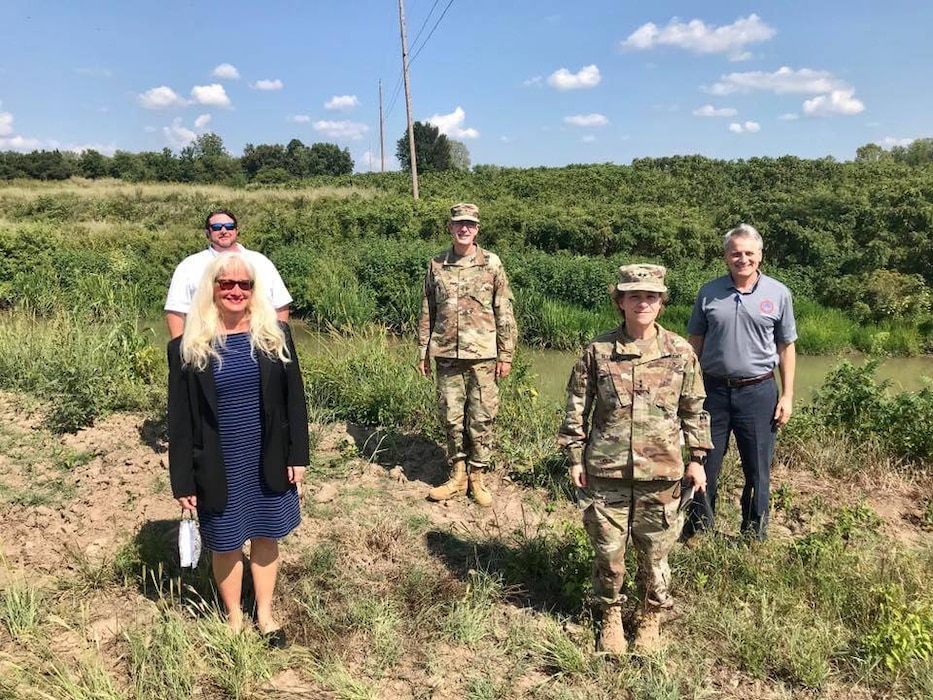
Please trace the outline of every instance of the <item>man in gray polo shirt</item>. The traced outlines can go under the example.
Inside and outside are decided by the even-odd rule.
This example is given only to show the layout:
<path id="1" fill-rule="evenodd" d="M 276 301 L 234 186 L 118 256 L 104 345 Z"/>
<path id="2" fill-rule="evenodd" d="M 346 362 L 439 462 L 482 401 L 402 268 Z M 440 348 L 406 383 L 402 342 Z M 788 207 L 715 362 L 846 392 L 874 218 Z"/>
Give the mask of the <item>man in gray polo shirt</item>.
<path id="1" fill-rule="evenodd" d="M 708 454 L 706 465 L 708 504 L 695 499 L 683 535 L 688 539 L 696 532 L 712 527 L 716 503 L 718 480 L 730 433 L 734 436 L 741 460 L 745 479 L 741 500 L 743 534 L 758 539 L 765 539 L 769 513 L 770 471 L 777 429 L 786 424 L 791 415 L 796 361 L 795 344 L 797 337 L 791 294 L 784 285 L 760 272 L 763 243 L 759 232 L 751 225 L 741 224 L 724 235 L 725 261 L 730 273 L 704 285 L 699 291 L 688 326 L 688 339 L 700 359 L 707 396 L 704 407 L 711 417 L 711 430 L 714 447 Z M 776 367 L 781 377 L 780 392 L 773 375 Z"/>

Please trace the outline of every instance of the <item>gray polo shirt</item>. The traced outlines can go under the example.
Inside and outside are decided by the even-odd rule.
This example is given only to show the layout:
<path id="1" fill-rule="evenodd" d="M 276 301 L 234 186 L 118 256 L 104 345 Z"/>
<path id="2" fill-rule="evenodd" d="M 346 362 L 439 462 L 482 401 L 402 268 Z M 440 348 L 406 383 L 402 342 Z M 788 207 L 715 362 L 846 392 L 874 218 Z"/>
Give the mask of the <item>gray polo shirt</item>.
<path id="1" fill-rule="evenodd" d="M 705 374 L 717 377 L 755 377 L 774 370 L 778 364 L 777 343 L 795 343 L 797 335 L 791 294 L 787 286 L 761 273 L 753 288 L 748 293 L 738 292 L 731 277 L 727 274 L 704 285 L 698 293 L 687 329 L 689 335 L 699 335 L 705 337 L 699 362 Z"/>

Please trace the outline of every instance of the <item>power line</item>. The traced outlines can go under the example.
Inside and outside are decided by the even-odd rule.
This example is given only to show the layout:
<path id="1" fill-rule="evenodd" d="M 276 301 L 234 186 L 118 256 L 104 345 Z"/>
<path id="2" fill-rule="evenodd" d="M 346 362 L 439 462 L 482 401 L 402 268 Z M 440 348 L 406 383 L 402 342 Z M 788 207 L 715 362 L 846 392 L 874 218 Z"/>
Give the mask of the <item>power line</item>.
<path id="1" fill-rule="evenodd" d="M 454 0 L 449 0 L 449 2 L 432 28 L 430 32 L 421 45 L 414 53 L 409 61 L 409 66 L 411 65 L 431 38 L 438 26 L 453 4 Z"/>
<path id="2" fill-rule="evenodd" d="M 416 45 L 424 29 L 431 17 L 434 11 L 440 0 L 435 0 L 435 1 L 426 17 L 425 18 L 420 28 L 413 41 L 412 40 L 412 45 Z"/>
<path id="3" fill-rule="evenodd" d="M 410 58 L 408 62 L 410 66 L 426 45 L 453 4 L 454 0 L 449 0 L 445 8 L 433 26 L 428 35 Z M 393 90 L 393 94 L 389 101 L 389 106 L 384 114 L 387 119 L 391 114 L 400 94 L 403 80 L 402 75 L 400 75 Z M 436 0 L 419 31 L 419 36 L 433 13 L 436 6 L 440 0 Z"/>

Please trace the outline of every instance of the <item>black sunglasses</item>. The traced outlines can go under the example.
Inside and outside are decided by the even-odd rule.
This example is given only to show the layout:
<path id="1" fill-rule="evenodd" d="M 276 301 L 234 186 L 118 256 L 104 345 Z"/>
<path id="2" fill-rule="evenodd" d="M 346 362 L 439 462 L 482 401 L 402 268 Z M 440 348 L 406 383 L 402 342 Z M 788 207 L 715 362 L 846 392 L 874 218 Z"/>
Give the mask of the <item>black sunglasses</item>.
<path id="1" fill-rule="evenodd" d="M 244 280 L 222 279 L 216 279 L 215 284 L 223 291 L 230 291 L 236 286 L 245 291 L 251 291 L 254 286 L 254 281 L 248 279 Z"/>
<path id="2" fill-rule="evenodd" d="M 211 231 L 216 232 L 221 231 L 223 228 L 229 231 L 236 230 L 237 224 L 233 222 L 228 222 L 224 223 L 212 223 L 209 227 Z"/>

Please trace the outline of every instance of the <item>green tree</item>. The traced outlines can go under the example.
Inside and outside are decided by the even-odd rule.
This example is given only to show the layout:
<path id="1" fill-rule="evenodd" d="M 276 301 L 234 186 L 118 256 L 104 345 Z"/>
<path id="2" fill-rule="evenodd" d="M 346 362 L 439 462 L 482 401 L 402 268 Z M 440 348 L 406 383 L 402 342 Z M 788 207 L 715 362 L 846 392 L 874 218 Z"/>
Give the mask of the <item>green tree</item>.
<path id="1" fill-rule="evenodd" d="M 451 166 L 454 170 L 465 171 L 469 171 L 471 167 L 471 159 L 470 154 L 465 144 L 459 141 L 449 139 L 450 148 Z"/>
<path id="2" fill-rule="evenodd" d="M 855 162 L 867 162 L 865 163 L 879 162 L 891 159 L 891 155 L 880 146 L 874 143 L 870 143 L 857 148 Z"/>
<path id="3" fill-rule="evenodd" d="M 348 175 L 353 172 L 354 162 L 347 148 L 341 149 L 337 145 L 329 143 L 315 143 L 310 148 L 309 152 L 312 175 Z"/>
<path id="4" fill-rule="evenodd" d="M 413 130 L 418 171 L 422 173 L 431 172 L 437 172 L 451 169 L 451 152 L 450 143 L 446 135 L 440 133 L 437 127 L 428 123 L 414 121 Z M 411 172 L 411 160 L 407 128 L 405 133 L 397 142 L 396 156 L 404 171 Z"/>
<path id="5" fill-rule="evenodd" d="M 286 150 L 281 144 L 260 144 L 256 146 L 247 143 L 240 161 L 241 166 L 249 179 L 253 180 L 262 169 L 273 170 L 277 169 L 286 170 Z"/>
<path id="6" fill-rule="evenodd" d="M 79 168 L 82 176 L 87 178 L 94 179 L 105 177 L 108 173 L 108 166 L 107 159 L 100 153 L 93 149 L 87 149 L 80 154 L 79 159 Z"/>
<path id="7" fill-rule="evenodd" d="M 238 163 L 227 151 L 220 136 L 213 133 L 207 133 L 198 136 L 192 143 L 182 149 L 181 155 L 182 171 L 182 178 L 207 183 L 232 182 L 238 178 L 242 179 L 242 171 Z"/>

